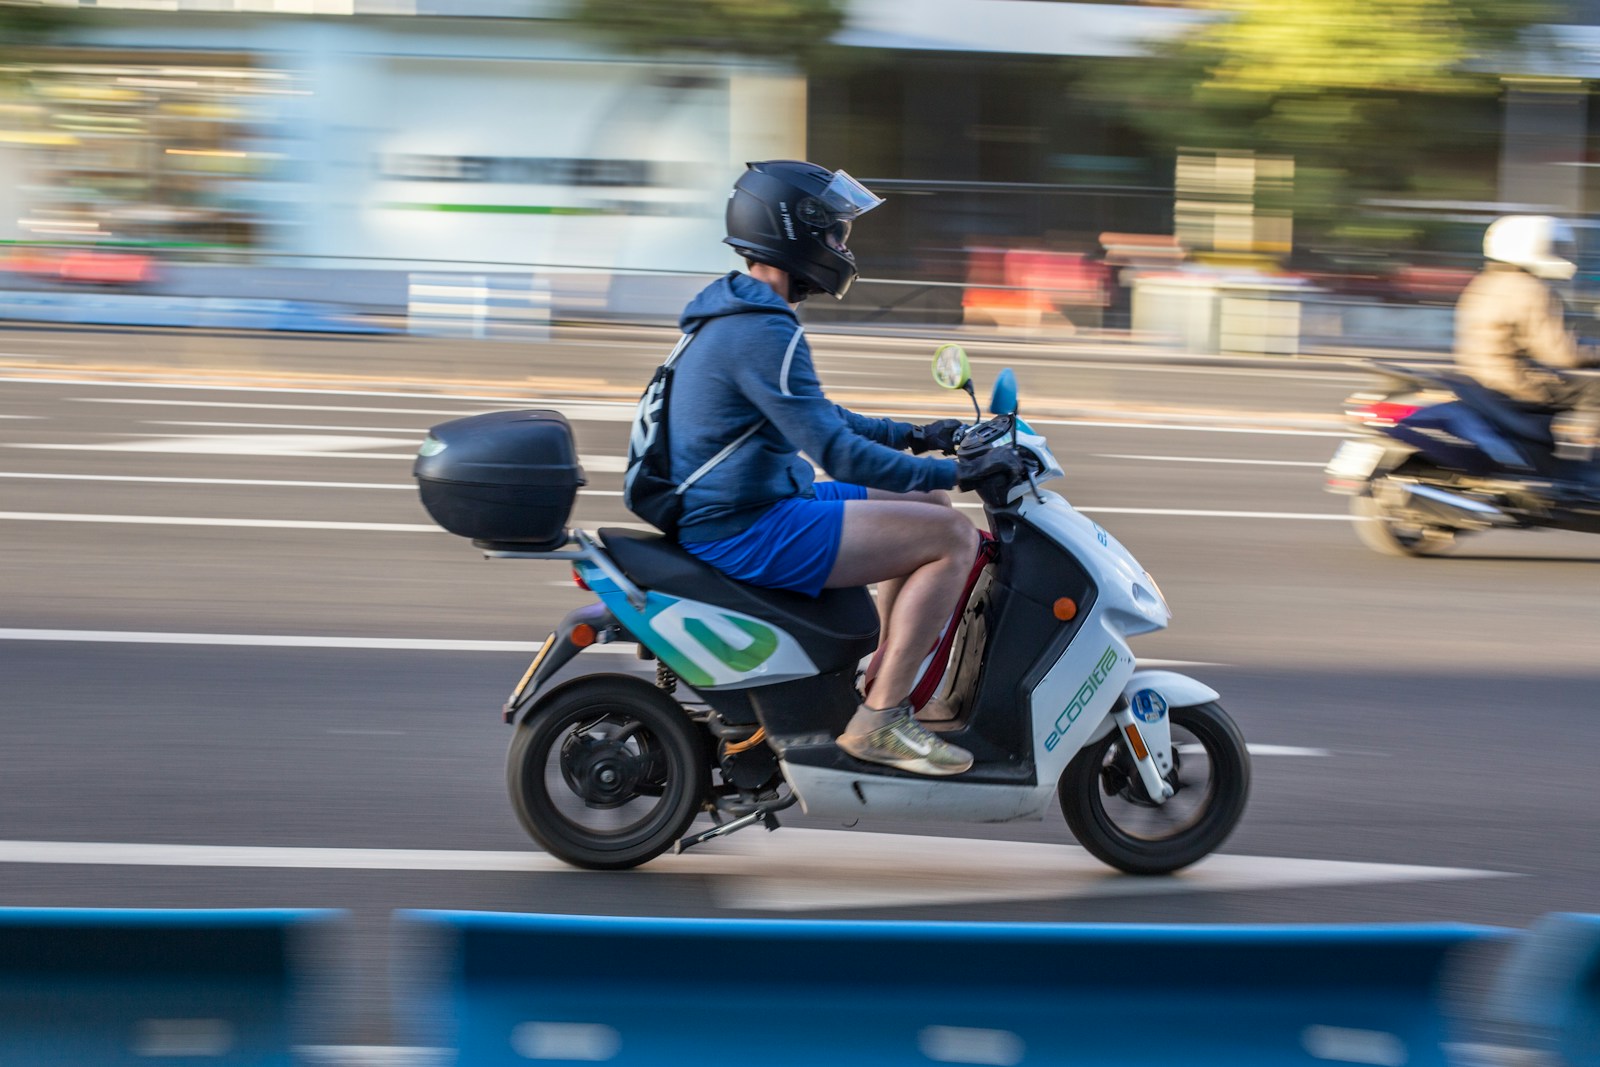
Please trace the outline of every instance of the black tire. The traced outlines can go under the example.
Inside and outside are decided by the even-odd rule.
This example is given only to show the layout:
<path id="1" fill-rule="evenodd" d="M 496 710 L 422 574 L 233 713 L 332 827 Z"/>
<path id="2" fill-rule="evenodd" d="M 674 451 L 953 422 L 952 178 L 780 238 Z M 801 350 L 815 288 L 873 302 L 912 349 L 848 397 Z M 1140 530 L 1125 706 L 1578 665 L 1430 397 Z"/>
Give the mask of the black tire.
<path id="1" fill-rule="evenodd" d="M 1454 547 L 1458 531 L 1451 528 L 1410 521 L 1403 515 L 1385 506 L 1373 497 L 1370 492 L 1350 497 L 1350 513 L 1356 519 L 1355 532 L 1364 545 L 1379 554 L 1403 557 L 1419 557 L 1442 554 Z"/>
<path id="2" fill-rule="evenodd" d="M 1212 703 L 1170 709 L 1176 765 L 1168 780 L 1179 786 L 1177 794 L 1161 806 L 1149 801 L 1119 729 L 1078 752 L 1060 777 L 1059 802 L 1069 827 L 1086 850 L 1109 865 L 1130 874 L 1149 875 L 1167 874 L 1191 865 L 1215 850 L 1227 839 L 1243 814 L 1250 787 L 1250 760 L 1242 735 L 1220 705 Z M 1123 825 L 1142 812 L 1153 828 L 1141 833 Z M 1195 747 L 1202 749 L 1207 781 L 1192 781 L 1200 754 Z M 1199 789 L 1198 805 L 1184 802 L 1185 795 Z M 1184 764 L 1189 764 L 1190 779 L 1185 778 Z"/>
<path id="3" fill-rule="evenodd" d="M 642 680 L 614 674 L 576 679 L 537 701 L 518 725 L 508 753 L 508 785 L 514 810 L 527 832 L 550 853 L 575 866 L 599 870 L 629 869 L 653 859 L 679 840 L 700 811 L 710 788 L 709 762 L 700 730 L 674 699 Z M 577 818 L 580 813 L 607 825 L 593 825 Z"/>

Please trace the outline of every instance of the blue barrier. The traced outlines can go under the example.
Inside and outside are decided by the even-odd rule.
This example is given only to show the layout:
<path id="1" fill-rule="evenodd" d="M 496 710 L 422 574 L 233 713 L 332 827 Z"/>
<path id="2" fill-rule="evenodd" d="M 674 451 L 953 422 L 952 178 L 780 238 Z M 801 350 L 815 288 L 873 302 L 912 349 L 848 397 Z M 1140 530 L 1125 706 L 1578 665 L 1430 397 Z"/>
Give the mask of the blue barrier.
<path id="1" fill-rule="evenodd" d="M 0 319 L 59 324 L 141 327 L 166 327 L 357 334 L 383 334 L 397 332 L 391 328 L 349 316 L 331 306 L 290 300 L 14 291 L 0 293 Z"/>
<path id="2" fill-rule="evenodd" d="M 291 1024 L 297 994 L 290 941 L 304 929 L 322 927 L 337 911 L 197 911 L 38 909 L 0 909 L 0 1063 L 8 1067 L 111 1067 L 198 1063 L 284 1067 L 291 1063 Z"/>
<path id="3" fill-rule="evenodd" d="M 642 919 L 415 911 L 397 913 L 397 940 L 433 943 L 449 962 L 433 985 L 408 991 L 398 1017 L 419 1027 L 414 1042 L 454 1048 L 460 1063 L 483 1067 L 537 1060 L 665 1067 L 723 1061 L 760 1063 L 765 1067 L 929 1064 L 1156 1063 L 1303 1064 L 1332 1061 L 1413 1067 L 1443 1064 L 1452 1034 L 1441 1004 L 1441 984 L 1457 951 L 1499 943 L 1512 932 L 1466 925 L 1255 927 L 1112 926 Z"/>
<path id="4" fill-rule="evenodd" d="M 1574 1065 L 1600 1065 L 1600 915 L 1551 914 L 1541 919 L 1519 940 L 1505 965 L 1500 969 L 1485 1012 L 1489 1023 L 1507 1031 L 1515 1046 L 1555 1053 L 1563 1063 Z"/>

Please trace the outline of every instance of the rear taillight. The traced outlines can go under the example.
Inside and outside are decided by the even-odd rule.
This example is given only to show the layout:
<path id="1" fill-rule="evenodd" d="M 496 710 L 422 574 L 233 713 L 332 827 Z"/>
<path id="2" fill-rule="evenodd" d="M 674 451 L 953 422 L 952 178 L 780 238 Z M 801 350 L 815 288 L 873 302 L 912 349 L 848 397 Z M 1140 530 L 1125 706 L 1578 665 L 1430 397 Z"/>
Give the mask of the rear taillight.
<path id="1" fill-rule="evenodd" d="M 1376 401 L 1349 408 L 1348 413 L 1352 418 L 1369 425 L 1392 426 L 1403 421 L 1422 409 L 1423 405 L 1391 401 Z"/>
<path id="2" fill-rule="evenodd" d="M 575 566 L 572 571 L 573 580 L 577 586 L 581 589 L 588 591 L 589 587 Z"/>

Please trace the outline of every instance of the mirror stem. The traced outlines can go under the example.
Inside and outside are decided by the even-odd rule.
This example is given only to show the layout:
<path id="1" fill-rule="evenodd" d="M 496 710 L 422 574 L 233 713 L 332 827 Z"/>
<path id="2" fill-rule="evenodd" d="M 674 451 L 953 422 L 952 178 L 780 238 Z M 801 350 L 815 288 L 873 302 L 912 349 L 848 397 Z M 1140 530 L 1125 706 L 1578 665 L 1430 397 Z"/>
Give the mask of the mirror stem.
<path id="1" fill-rule="evenodd" d="M 981 408 L 976 398 L 974 388 L 970 379 L 963 383 L 962 387 L 973 403 L 975 414 L 975 423 L 983 421 Z"/>

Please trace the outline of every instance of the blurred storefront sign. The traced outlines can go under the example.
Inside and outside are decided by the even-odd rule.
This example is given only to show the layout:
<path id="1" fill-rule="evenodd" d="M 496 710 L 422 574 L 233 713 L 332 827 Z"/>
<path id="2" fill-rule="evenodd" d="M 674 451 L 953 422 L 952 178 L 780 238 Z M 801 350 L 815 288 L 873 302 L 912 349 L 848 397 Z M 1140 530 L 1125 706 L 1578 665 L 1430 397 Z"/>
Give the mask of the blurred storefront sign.
<path id="1" fill-rule="evenodd" d="M 13 147 L 0 155 L 0 181 L 12 191 L 0 222 L 0 239 L 8 241 L 76 241 L 155 248 L 249 247 L 260 243 L 264 187 L 279 179 L 283 155 L 273 142 L 281 122 L 280 100 L 303 91 L 290 73 L 255 67 L 246 56 L 195 56 L 191 63 L 150 62 L 146 56 L 119 50 L 95 56 L 95 62 L 12 61 L 0 85 L 1 141 Z M 10 271 L 114 284 L 148 280 L 138 258 L 102 252 L 66 256 L 39 252 L 10 259 Z"/>
<path id="2" fill-rule="evenodd" d="M 1103 312 L 1110 302 L 1110 274 L 1106 264 L 1079 254 L 1020 248 L 1008 249 L 976 247 L 968 249 L 968 276 L 962 302 L 964 323 L 1033 328 L 1047 325 L 1069 332 L 1076 327 L 1100 327 Z"/>

